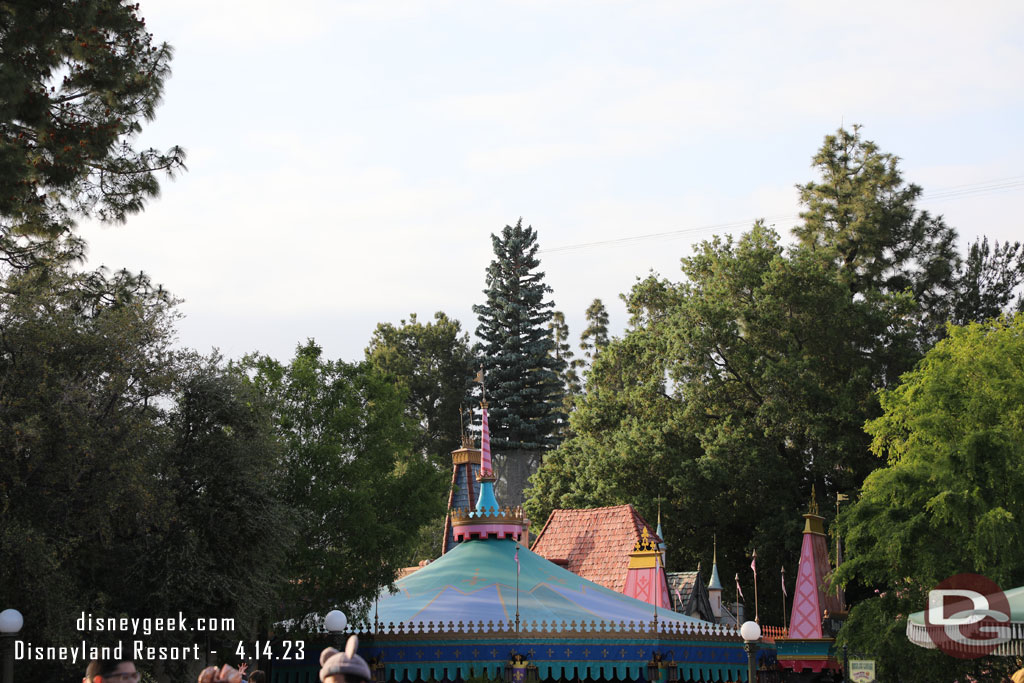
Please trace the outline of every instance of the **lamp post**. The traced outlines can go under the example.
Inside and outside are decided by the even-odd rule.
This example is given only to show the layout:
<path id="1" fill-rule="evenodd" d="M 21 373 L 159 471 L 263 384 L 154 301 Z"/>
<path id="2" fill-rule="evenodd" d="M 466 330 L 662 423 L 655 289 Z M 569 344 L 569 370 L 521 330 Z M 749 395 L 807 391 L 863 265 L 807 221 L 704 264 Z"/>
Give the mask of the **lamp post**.
<path id="1" fill-rule="evenodd" d="M 757 644 L 761 636 L 761 628 L 755 621 L 748 621 L 742 624 L 740 631 L 741 636 L 744 641 L 744 648 L 747 654 L 748 664 L 748 683 L 756 683 L 756 660 Z"/>
<path id="2" fill-rule="evenodd" d="M 325 617 L 324 624 L 327 631 L 331 634 L 332 638 L 340 649 L 344 649 L 344 644 L 340 642 L 340 637 L 344 631 L 347 625 L 347 616 L 341 611 L 336 609 L 329 611 Z"/>
<path id="3" fill-rule="evenodd" d="M 0 613 L 0 649 L 2 653 L 2 676 L 0 680 L 4 683 L 13 683 L 14 647 L 14 639 L 16 635 L 22 628 L 24 621 L 21 613 L 14 609 L 6 609 Z"/>

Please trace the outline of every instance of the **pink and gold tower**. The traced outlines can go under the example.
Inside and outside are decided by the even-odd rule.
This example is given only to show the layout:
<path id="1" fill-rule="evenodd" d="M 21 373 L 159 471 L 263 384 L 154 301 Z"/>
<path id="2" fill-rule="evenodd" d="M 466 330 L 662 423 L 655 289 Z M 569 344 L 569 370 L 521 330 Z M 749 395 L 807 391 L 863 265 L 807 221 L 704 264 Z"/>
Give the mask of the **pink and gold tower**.
<path id="1" fill-rule="evenodd" d="M 476 478 L 479 488 L 479 495 L 474 507 L 452 509 L 449 514 L 451 531 L 455 542 L 477 539 L 483 540 L 489 538 L 521 540 L 523 530 L 523 512 L 521 507 L 500 507 L 495 497 L 494 490 L 495 478 L 492 467 L 487 401 L 482 401 L 481 406 L 483 410 L 482 419 L 481 449 L 479 473 Z"/>

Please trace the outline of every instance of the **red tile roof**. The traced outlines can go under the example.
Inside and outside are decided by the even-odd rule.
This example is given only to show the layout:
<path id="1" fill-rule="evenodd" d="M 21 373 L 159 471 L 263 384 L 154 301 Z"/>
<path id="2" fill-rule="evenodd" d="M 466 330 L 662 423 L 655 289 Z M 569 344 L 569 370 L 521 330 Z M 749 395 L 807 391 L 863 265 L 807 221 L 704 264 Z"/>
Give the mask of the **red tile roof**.
<path id="1" fill-rule="evenodd" d="M 645 526 L 654 542 L 662 541 L 630 504 L 611 507 L 577 510 L 556 509 L 551 514 L 532 546 L 531 550 L 551 561 L 566 560 L 565 567 L 579 576 L 619 592 L 624 588 L 630 555 Z"/>

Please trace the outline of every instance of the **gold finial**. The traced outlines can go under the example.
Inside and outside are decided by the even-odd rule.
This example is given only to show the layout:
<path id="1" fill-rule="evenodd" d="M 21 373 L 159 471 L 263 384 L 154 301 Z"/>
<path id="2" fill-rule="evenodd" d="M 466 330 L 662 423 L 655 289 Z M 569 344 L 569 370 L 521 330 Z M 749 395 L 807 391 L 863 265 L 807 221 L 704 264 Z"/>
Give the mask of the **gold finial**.
<path id="1" fill-rule="evenodd" d="M 475 381 L 481 385 L 482 398 L 483 396 L 482 405 L 485 409 L 487 407 L 486 402 L 486 389 L 483 364 L 482 363 L 475 377 Z"/>
<path id="2" fill-rule="evenodd" d="M 809 505 L 808 512 L 803 515 L 805 519 L 805 523 L 804 534 L 811 533 L 820 535 L 824 535 L 823 519 L 820 515 L 814 485 L 812 485 L 811 497 Z"/>
<path id="3" fill-rule="evenodd" d="M 474 449 L 474 441 L 472 436 L 468 434 L 463 434 L 461 438 L 462 449 Z"/>
<path id="4" fill-rule="evenodd" d="M 713 534 L 713 564 L 717 565 L 717 534 Z"/>
<path id="5" fill-rule="evenodd" d="M 653 545 L 651 541 L 649 532 L 647 527 L 645 525 L 641 531 L 641 536 L 636 543 L 632 552 L 649 551 L 653 549 Z"/>

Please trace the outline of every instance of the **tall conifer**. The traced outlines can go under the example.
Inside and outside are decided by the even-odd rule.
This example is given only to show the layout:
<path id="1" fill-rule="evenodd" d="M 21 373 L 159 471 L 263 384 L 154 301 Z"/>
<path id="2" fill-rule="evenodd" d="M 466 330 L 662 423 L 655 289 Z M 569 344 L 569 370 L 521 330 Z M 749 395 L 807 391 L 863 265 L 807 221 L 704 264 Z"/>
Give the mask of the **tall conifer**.
<path id="1" fill-rule="evenodd" d="M 552 318 L 553 302 L 544 298 L 553 290 L 543 282 L 544 273 L 539 271 L 537 232 L 531 227 L 523 227 L 521 218 L 515 226 L 505 226 L 501 235 L 491 235 L 495 257 L 486 271 L 486 303 L 472 307 L 480 322 L 475 332 L 481 341 L 476 347 L 485 371 L 492 447 L 498 455 L 506 455 L 505 474 L 507 484 L 506 503 L 515 504 L 521 501 L 521 492 L 526 480 L 539 463 L 542 451 L 557 445 L 559 426 L 564 420 L 562 382 L 560 376 L 564 362 L 555 356 L 555 341 L 548 323 Z"/>

